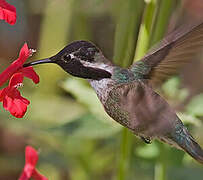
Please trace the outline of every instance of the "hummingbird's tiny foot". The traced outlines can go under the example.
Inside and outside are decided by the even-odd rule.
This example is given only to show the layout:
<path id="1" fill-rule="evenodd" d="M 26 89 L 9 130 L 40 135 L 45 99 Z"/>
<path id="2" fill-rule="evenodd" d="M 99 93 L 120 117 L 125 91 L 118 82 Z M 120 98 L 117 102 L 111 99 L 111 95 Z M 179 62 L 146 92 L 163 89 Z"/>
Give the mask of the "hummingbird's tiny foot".
<path id="1" fill-rule="evenodd" d="M 151 144 L 152 142 L 150 138 L 145 138 L 147 137 L 140 136 L 141 139 L 147 144 Z"/>

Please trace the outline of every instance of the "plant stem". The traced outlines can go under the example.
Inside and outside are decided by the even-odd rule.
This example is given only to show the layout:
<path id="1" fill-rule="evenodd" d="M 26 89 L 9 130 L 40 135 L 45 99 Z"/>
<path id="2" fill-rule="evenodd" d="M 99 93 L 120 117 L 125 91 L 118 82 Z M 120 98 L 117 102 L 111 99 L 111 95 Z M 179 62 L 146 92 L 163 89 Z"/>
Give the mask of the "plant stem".
<path id="1" fill-rule="evenodd" d="M 91 26 L 88 21 L 89 17 L 84 11 L 81 11 L 82 7 L 82 1 L 84 0 L 78 0 L 74 2 L 73 9 L 72 17 L 74 17 L 74 19 L 71 24 L 73 28 L 72 32 L 71 41 L 80 40 L 91 40 L 92 38 Z"/>
<path id="2" fill-rule="evenodd" d="M 152 0 L 147 2 L 144 12 L 144 15 L 140 29 L 136 50 L 136 55 L 135 53 L 134 61 L 136 61 L 140 59 L 145 54 L 149 47 L 150 37 L 152 29 L 152 27 L 155 17 L 156 4 L 157 0 Z"/>
<path id="3" fill-rule="evenodd" d="M 114 56 L 114 63 L 121 66 L 128 66 L 132 63 L 133 55 L 137 38 L 136 38 L 139 28 L 139 22 L 141 18 L 143 6 L 143 1 L 141 0 L 122 0 L 121 3 L 121 12 L 117 23 L 115 35 Z"/>
<path id="4" fill-rule="evenodd" d="M 131 132 L 129 132 L 129 130 L 125 128 L 123 128 L 122 133 L 121 146 L 121 150 L 119 158 L 119 168 L 118 175 L 117 179 L 120 180 L 126 180 L 128 176 L 128 171 L 130 167 L 130 160 L 131 152 L 133 141 L 134 136 L 133 136 Z"/>
<path id="5" fill-rule="evenodd" d="M 155 28 L 153 34 L 152 39 L 150 44 L 152 45 L 159 41 L 163 37 L 168 25 L 170 16 L 173 9 L 174 8 L 175 0 L 160 0 L 159 13 L 158 11 L 157 17 L 157 21 L 155 25 Z"/>
<path id="6" fill-rule="evenodd" d="M 155 176 L 154 180 L 166 180 L 166 166 L 160 161 L 156 163 L 155 168 Z"/>
<path id="7" fill-rule="evenodd" d="M 156 162 L 154 176 L 154 180 L 165 180 L 167 179 L 166 174 L 166 169 L 167 169 L 166 165 L 167 165 L 166 161 L 167 161 L 166 155 L 167 153 L 167 149 L 166 149 L 164 144 L 159 143 L 158 146 L 159 144 L 160 153 L 160 157 L 158 161 Z"/>

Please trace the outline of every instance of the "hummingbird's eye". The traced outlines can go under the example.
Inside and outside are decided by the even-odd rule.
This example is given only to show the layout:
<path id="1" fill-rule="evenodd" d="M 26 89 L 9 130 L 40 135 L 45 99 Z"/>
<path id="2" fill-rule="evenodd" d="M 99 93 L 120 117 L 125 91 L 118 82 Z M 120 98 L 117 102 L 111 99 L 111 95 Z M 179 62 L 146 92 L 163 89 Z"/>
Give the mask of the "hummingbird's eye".
<path id="1" fill-rule="evenodd" d="M 67 54 L 63 56 L 63 60 L 67 62 L 71 60 L 72 59 L 70 54 Z"/>

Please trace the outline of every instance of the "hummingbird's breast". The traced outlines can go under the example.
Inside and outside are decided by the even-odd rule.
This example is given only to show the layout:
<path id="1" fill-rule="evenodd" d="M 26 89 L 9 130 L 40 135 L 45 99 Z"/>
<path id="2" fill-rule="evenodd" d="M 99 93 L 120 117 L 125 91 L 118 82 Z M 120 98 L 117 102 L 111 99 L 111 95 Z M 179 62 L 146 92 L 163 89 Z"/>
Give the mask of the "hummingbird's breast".
<path id="1" fill-rule="evenodd" d="M 90 84 L 95 91 L 98 97 L 102 103 L 103 104 L 105 104 L 105 102 L 108 96 L 108 94 L 114 87 L 116 83 L 116 81 L 111 78 L 103 78 L 105 79 L 97 80 L 88 80 Z M 96 65 L 97 68 L 103 69 L 111 73 L 112 75 L 114 72 L 114 67 L 110 65 L 101 63 Z"/>
<path id="2" fill-rule="evenodd" d="M 113 89 L 116 82 L 114 80 L 110 79 L 104 79 L 100 80 L 89 80 L 89 82 L 92 87 L 95 91 L 98 97 L 103 105 L 105 104 L 108 97 L 109 92 Z"/>

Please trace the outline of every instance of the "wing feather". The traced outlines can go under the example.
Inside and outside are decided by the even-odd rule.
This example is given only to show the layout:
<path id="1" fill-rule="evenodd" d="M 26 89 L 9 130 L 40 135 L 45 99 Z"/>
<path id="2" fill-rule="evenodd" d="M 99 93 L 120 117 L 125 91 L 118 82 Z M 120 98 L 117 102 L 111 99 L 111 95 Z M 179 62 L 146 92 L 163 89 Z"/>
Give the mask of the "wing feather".
<path id="1" fill-rule="evenodd" d="M 175 31 L 171 34 L 166 37 L 159 43 L 159 47 L 151 51 L 146 55 L 139 61 L 132 66 L 131 69 L 136 69 L 135 67 L 140 65 L 141 63 L 149 67 L 149 70 L 145 72 L 144 76 L 148 77 L 152 85 L 155 86 L 160 85 L 163 81 L 167 79 L 171 76 L 177 74 L 180 69 L 186 64 L 190 62 L 196 58 L 196 56 L 200 54 L 203 50 L 203 22 L 197 25 L 186 25 Z"/>

